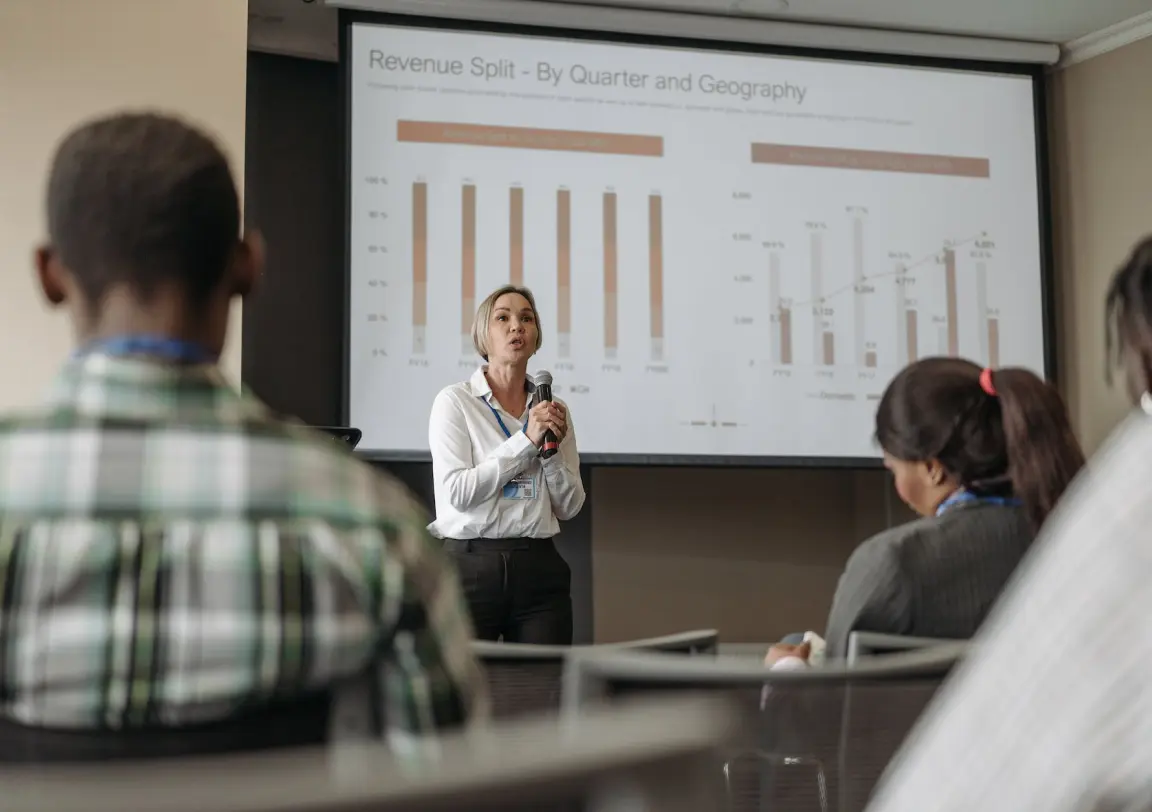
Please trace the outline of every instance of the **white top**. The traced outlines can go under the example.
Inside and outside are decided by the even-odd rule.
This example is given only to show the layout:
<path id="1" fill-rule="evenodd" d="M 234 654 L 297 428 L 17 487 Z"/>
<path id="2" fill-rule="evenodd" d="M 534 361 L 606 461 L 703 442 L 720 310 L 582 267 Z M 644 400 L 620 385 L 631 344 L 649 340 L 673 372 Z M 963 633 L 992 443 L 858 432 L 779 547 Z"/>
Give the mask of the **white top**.
<path id="1" fill-rule="evenodd" d="M 1114 434 L 1049 518 L 1034 547 L 976 638 L 975 653 L 941 692 L 908 742 L 906 754 L 873 799 L 868 812 L 979 812 L 1145 810 L 1152 795 L 1152 543 L 1152 417 L 1138 412 Z"/>
<path id="2" fill-rule="evenodd" d="M 578 513 L 585 501 L 571 412 L 567 414 L 568 431 L 560 445 L 559 452 L 546 461 L 539 459 L 538 450 L 523 431 L 532 402 L 531 397 L 523 415 L 515 416 L 504 410 L 495 399 L 482 366 L 467 381 L 444 388 L 434 400 L 429 423 L 429 443 L 433 460 L 436 518 L 427 528 L 437 538 L 550 538 L 559 532 L 558 520 L 568 520 Z M 520 473 L 535 478 L 536 497 L 529 499 L 505 498 L 504 486 Z M 491 409 L 495 409 L 512 437 L 506 437 Z M 535 385 L 528 381 L 529 393 L 535 393 Z"/>

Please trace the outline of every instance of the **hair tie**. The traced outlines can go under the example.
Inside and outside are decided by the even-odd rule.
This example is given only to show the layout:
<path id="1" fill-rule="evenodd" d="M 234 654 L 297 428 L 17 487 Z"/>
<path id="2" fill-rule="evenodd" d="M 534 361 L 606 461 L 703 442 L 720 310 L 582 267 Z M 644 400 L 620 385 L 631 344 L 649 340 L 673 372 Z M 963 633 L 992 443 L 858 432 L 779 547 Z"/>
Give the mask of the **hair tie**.
<path id="1" fill-rule="evenodd" d="M 990 368 L 985 368 L 981 371 L 979 379 L 980 385 L 986 394 L 993 397 L 999 396 L 994 385 L 992 376 L 994 371 Z"/>

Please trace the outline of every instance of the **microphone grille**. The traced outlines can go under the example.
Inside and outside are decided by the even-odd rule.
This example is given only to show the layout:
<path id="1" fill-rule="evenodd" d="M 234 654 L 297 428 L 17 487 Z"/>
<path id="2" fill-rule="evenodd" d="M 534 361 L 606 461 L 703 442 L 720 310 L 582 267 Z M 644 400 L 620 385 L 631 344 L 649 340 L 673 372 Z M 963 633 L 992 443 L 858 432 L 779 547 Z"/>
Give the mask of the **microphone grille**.
<path id="1" fill-rule="evenodd" d="M 534 374 L 534 383 L 537 385 L 542 385 L 551 386 L 553 382 L 552 374 L 548 371 L 542 370 Z"/>

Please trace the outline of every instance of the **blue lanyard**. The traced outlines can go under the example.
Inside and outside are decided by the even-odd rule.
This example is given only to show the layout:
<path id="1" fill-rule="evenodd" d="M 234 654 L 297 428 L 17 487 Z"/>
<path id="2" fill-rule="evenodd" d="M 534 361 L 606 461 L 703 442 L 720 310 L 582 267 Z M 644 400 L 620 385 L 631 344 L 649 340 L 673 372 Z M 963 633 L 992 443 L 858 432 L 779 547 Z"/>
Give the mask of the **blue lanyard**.
<path id="1" fill-rule="evenodd" d="M 501 429 L 507 438 L 511 438 L 512 435 L 501 418 L 497 410 L 486 400 L 482 399 L 483 401 L 488 407 L 493 414 Z M 528 424 L 527 419 L 524 424 L 524 431 L 526 431 Z"/>
<path id="2" fill-rule="evenodd" d="M 180 340 L 162 336 L 144 335 L 125 335 L 92 341 L 75 352 L 74 357 L 81 357 L 92 354 L 102 354 L 120 357 L 135 355 L 144 355 L 176 363 L 197 364 L 215 363 L 218 359 L 216 355 L 197 343 Z"/>
<path id="3" fill-rule="evenodd" d="M 1021 501 L 1015 497 L 985 496 L 977 495 L 964 490 L 960 490 L 954 493 L 938 506 L 935 516 L 939 516 L 956 505 L 975 502 L 986 504 L 1005 506 L 1021 506 Z"/>

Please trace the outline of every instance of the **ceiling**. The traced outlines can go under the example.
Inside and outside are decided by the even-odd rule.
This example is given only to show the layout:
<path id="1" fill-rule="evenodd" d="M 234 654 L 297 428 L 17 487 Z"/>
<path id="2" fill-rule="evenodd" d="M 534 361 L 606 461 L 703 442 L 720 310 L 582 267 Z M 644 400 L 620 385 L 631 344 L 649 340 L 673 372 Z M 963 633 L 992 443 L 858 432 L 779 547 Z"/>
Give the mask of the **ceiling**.
<path id="1" fill-rule="evenodd" d="M 662 9 L 693 13 L 733 14 L 792 21 L 902 29 L 936 33 L 962 34 L 1054 43 L 1065 43 L 1152 11 L 1152 0 L 580 0 L 585 5 Z M 250 21 L 249 34 L 251 48 L 323 59 L 335 59 L 337 46 L 336 12 L 323 6 L 323 0 L 249 0 Z M 565 0 L 532 0 L 543 3 L 569 2 Z M 487 0 L 469 0 L 481 5 Z"/>
<path id="2" fill-rule="evenodd" d="M 1064 43 L 1152 10 L 1152 0 L 788 0 L 787 4 L 778 0 L 581 0 L 587 4 L 707 12 L 716 14 L 739 13 L 792 21 L 907 29 L 926 32 L 975 35 L 1056 43 Z M 787 11 L 779 11 L 781 5 L 788 5 Z M 539 0 L 543 2 L 559 2 L 563 0 Z"/>

